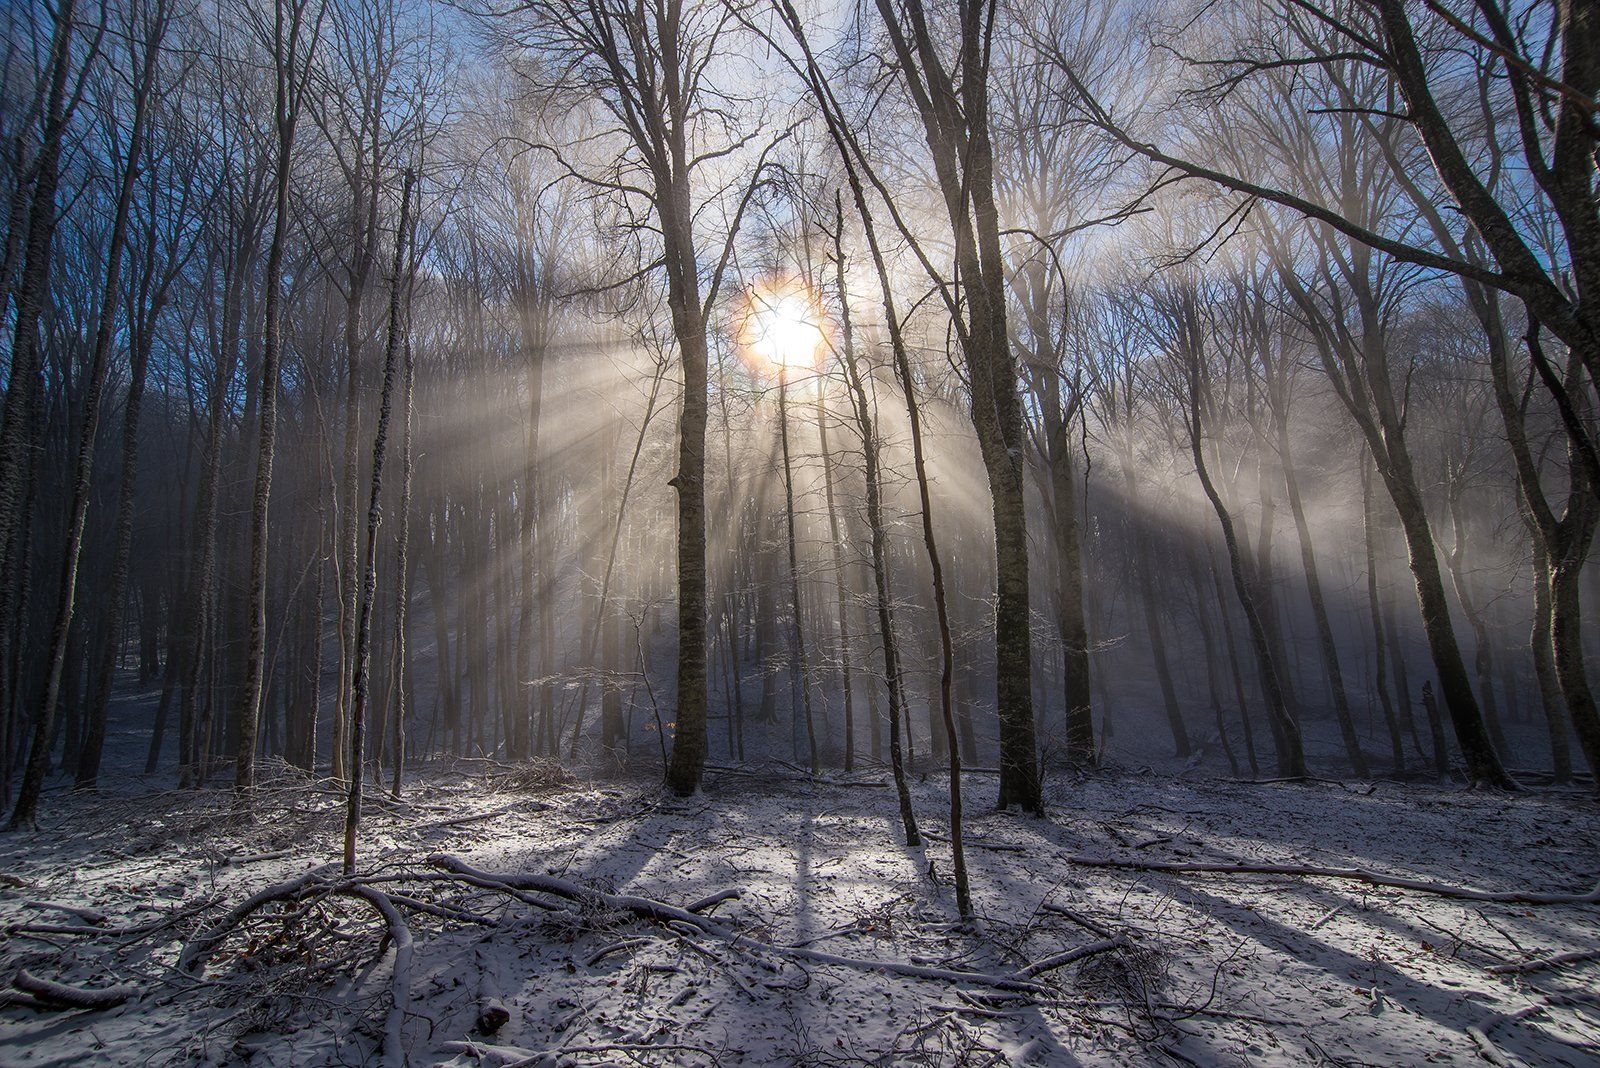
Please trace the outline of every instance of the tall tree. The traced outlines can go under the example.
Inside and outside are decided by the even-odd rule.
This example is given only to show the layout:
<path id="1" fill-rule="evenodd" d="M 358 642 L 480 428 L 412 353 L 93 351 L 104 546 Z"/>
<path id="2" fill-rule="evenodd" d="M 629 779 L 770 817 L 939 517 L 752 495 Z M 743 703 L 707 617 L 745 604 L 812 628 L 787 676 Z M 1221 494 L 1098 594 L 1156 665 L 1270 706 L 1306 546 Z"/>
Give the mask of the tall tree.
<path id="1" fill-rule="evenodd" d="M 266 663 L 268 527 L 277 426 L 277 409 L 282 341 L 283 266 L 289 219 L 289 188 L 296 134 L 317 52 L 325 8 L 320 0 L 274 0 L 271 27 L 256 25 L 271 56 L 274 86 L 273 123 L 276 150 L 273 204 L 274 221 L 268 245 L 264 281 L 264 339 L 261 362 L 255 473 L 250 515 L 247 642 L 243 667 L 244 681 L 238 700 L 239 733 L 235 761 L 235 794 L 247 799 L 255 784 L 255 760 Z"/>

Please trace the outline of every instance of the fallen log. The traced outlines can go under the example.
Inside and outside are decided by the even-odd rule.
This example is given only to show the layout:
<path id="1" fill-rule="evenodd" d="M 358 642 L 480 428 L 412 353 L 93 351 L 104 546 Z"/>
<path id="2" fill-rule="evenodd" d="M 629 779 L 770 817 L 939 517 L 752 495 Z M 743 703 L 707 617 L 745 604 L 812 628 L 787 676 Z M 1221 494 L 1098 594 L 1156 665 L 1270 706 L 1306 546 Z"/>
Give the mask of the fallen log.
<path id="1" fill-rule="evenodd" d="M 468 1040 L 451 1040 L 440 1044 L 439 1052 L 449 1054 L 465 1054 L 477 1058 L 479 1064 L 502 1068 L 530 1068 L 534 1065 L 559 1065 L 579 1056 L 591 1057 L 611 1053 L 628 1055 L 643 1053 L 708 1053 L 704 1047 L 675 1043 L 630 1043 L 626 1042 L 564 1045 L 542 1050 L 533 1050 L 514 1046 L 496 1045 Z"/>

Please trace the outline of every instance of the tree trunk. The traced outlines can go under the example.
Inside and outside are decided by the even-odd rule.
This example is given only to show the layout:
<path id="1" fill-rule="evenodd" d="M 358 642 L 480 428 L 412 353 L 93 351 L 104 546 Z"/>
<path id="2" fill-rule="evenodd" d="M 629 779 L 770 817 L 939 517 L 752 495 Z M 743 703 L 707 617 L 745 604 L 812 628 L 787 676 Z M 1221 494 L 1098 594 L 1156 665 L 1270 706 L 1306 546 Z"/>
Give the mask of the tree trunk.
<path id="1" fill-rule="evenodd" d="M 1398 775 L 1405 772 L 1405 758 L 1400 725 L 1389 690 L 1387 678 L 1384 634 L 1385 628 L 1380 607 L 1378 588 L 1377 561 L 1370 458 L 1363 456 L 1361 476 L 1365 565 L 1370 624 L 1374 638 L 1374 687 L 1381 703 L 1390 738 L 1392 770 Z"/>
<path id="2" fill-rule="evenodd" d="M 792 677 L 798 680 L 804 717 L 805 734 L 808 747 L 810 772 L 814 777 L 820 770 L 811 692 L 811 683 L 803 620 L 797 554 L 796 524 L 792 470 L 787 419 L 787 389 L 788 367 L 779 369 L 778 413 L 784 478 L 788 565 L 796 662 L 792 668 Z"/>
<path id="3" fill-rule="evenodd" d="M 1480 703 L 1491 742 L 1503 760 L 1509 753 L 1508 744 L 1504 736 L 1494 689 L 1492 648 L 1488 627 L 1472 593 L 1464 569 L 1464 558 L 1466 538 L 1461 511 L 1461 497 L 1464 489 L 1459 472 L 1447 488 L 1448 507 L 1452 525 L 1452 543 L 1446 559 L 1454 591 L 1475 638 L 1474 663 Z"/>
<path id="4" fill-rule="evenodd" d="M 686 173 L 678 173 L 659 206 L 669 278 L 669 305 L 683 369 L 684 385 L 679 432 L 678 471 L 670 481 L 678 497 L 678 644 L 676 725 L 667 777 L 668 787 L 682 797 L 698 791 L 707 751 L 707 660 L 706 637 L 707 592 L 704 481 L 708 409 L 708 360 L 706 326 L 699 289 Z"/>
<path id="5" fill-rule="evenodd" d="M 402 184 L 400 217 L 396 232 L 390 287 L 387 333 L 379 412 L 374 439 L 365 538 L 365 545 L 356 635 L 356 658 L 350 722 L 349 782 L 344 839 L 344 872 L 354 873 L 357 836 L 360 822 L 365 755 L 365 716 L 370 687 L 371 634 L 377 583 L 377 537 L 382 518 L 382 480 L 400 353 L 400 314 L 414 172 L 407 170 Z"/>
<path id="6" fill-rule="evenodd" d="M 239 726 L 234 788 L 236 796 L 247 800 L 255 784 L 255 757 L 265 665 L 268 529 L 276 434 L 276 421 L 282 336 L 283 266 L 294 136 L 306 77 L 309 73 L 309 56 L 299 56 L 298 47 L 305 11 L 302 0 L 278 0 L 280 24 L 285 21 L 282 5 L 291 4 L 287 42 L 281 25 L 275 43 L 276 74 L 275 117 L 277 152 L 274 194 L 274 222 L 266 266 L 264 310 L 265 325 L 261 367 L 256 471 L 251 505 L 247 640 L 242 687 L 236 705 Z M 315 50 L 314 32 L 306 50 Z"/>
<path id="7" fill-rule="evenodd" d="M 843 551 L 843 540 L 836 505 L 834 485 L 834 463 L 829 448 L 823 377 L 819 375 L 816 411 L 829 527 L 839 633 L 839 651 L 844 717 L 844 747 L 843 768 L 847 773 L 855 768 L 855 716 L 850 625 L 850 607 L 847 595 L 847 574 Z M 836 247 L 836 281 L 842 305 L 845 299 L 844 265 L 842 255 Z"/>
<path id="8" fill-rule="evenodd" d="M 1046 456 L 1050 472 L 1050 512 L 1057 556 L 1055 575 L 1055 612 L 1061 642 L 1067 759 L 1091 766 L 1095 761 L 1088 635 L 1084 615 L 1082 553 L 1078 517 L 1078 498 L 1076 470 L 1069 437 L 1070 429 L 1061 409 L 1062 376 L 1056 368 L 1046 370 L 1041 406 L 1047 439 Z"/>
<path id="9" fill-rule="evenodd" d="M 1490 742 L 1455 636 L 1430 526 L 1407 458 L 1405 462 L 1380 465 L 1400 518 L 1407 545 L 1425 631 L 1448 712 L 1472 782 L 1501 789 L 1516 789 L 1516 784 L 1504 770 Z"/>
<path id="10" fill-rule="evenodd" d="M 48 297 L 62 143 L 70 119 L 67 103 L 67 84 L 72 62 L 71 44 L 76 0 L 61 0 L 55 15 L 48 66 L 49 78 L 40 148 L 34 164 L 34 186 L 23 249 L 23 264 L 15 294 L 17 306 L 8 380 L 0 422 L 0 563 L 8 569 L 0 586 L 0 705 L 10 707 L 21 695 L 19 680 L 11 676 L 11 663 L 5 658 L 15 639 L 11 628 L 22 623 L 18 610 L 21 599 L 21 576 L 28 564 L 20 552 L 21 530 L 31 521 L 23 506 L 35 457 L 33 444 L 41 430 L 43 391 L 39 322 Z"/>
<path id="11" fill-rule="evenodd" d="M 1299 727 L 1289 713 L 1276 660 L 1257 606 L 1255 594 L 1247 580 L 1233 521 L 1211 479 L 1205 462 L 1201 418 L 1201 397 L 1202 389 L 1198 331 L 1191 314 L 1185 317 L 1184 332 L 1188 334 L 1181 357 L 1185 360 L 1188 380 L 1187 417 L 1191 454 L 1201 486 L 1218 518 L 1227 552 L 1237 597 L 1245 616 L 1257 659 L 1259 673 L 1269 715 L 1277 726 L 1274 732 L 1279 775 L 1289 777 L 1304 776 L 1307 772 Z"/>
<path id="12" fill-rule="evenodd" d="M 901 743 L 901 718 L 904 698 L 888 579 L 887 538 L 882 515 L 880 471 L 880 446 L 854 350 L 850 328 L 844 327 L 842 354 L 863 444 L 870 549 L 876 609 L 884 661 L 884 675 L 888 697 L 888 738 L 891 768 L 906 844 L 913 848 L 923 843 L 909 795 Z M 846 165 L 873 257 L 883 280 L 881 261 L 859 184 L 847 161 Z M 882 287 L 887 322 L 896 323 L 891 292 L 886 285 Z M 843 231 L 842 198 L 836 194 L 836 210 L 840 237 Z M 849 323 L 847 296 L 841 291 L 842 322 Z"/>
<path id="13" fill-rule="evenodd" d="M 1551 586 L 1552 572 L 1547 555 L 1535 544 L 1533 555 L 1533 572 L 1534 604 L 1530 640 L 1536 678 L 1546 722 L 1550 744 L 1553 778 L 1556 783 L 1565 783 L 1571 780 L 1573 768 L 1569 735 L 1571 722 L 1556 669 L 1554 654 Z"/>
<path id="14" fill-rule="evenodd" d="M 134 111 L 110 235 L 106 249 L 106 270 L 95 340 L 82 401 L 83 411 L 73 470 L 72 495 L 56 612 L 47 658 L 45 691 L 35 720 L 34 737 L 10 824 L 13 829 L 32 826 L 49 761 L 56 710 L 61 693 L 69 638 L 73 631 L 75 599 L 80 559 L 92 489 L 95 446 L 116 323 L 121 267 L 131 205 L 163 33 L 159 29 L 146 44 L 134 90 Z M 70 15 L 71 0 L 63 5 Z"/>
<path id="15" fill-rule="evenodd" d="M 1347 755 L 1357 778 L 1366 778 L 1369 774 L 1367 759 L 1360 746 L 1340 665 L 1337 645 L 1327 610 L 1310 530 L 1300 492 L 1289 432 L 1286 398 L 1274 413 L 1282 471 L 1298 538 L 1304 575 L 1333 699 L 1335 715 Z"/>
<path id="16" fill-rule="evenodd" d="M 1138 516 L 1134 514 L 1137 497 L 1137 482 L 1129 449 L 1125 448 L 1120 452 L 1120 468 L 1126 492 L 1127 524 L 1131 529 L 1131 567 L 1136 574 L 1137 591 L 1149 640 L 1154 667 L 1170 731 L 1173 737 L 1175 757 L 1184 758 L 1190 755 L 1191 747 L 1186 728 L 1177 700 L 1158 612 L 1153 576 L 1158 566 Z"/>
<path id="17" fill-rule="evenodd" d="M 110 577 L 100 623 L 100 661 L 91 674 L 92 688 L 87 715 L 87 729 L 76 772 L 76 787 L 92 788 L 97 782 L 115 669 L 116 647 L 129 571 L 134 514 L 135 483 L 137 479 L 140 423 L 152 336 L 165 298 L 163 294 L 157 296 L 144 311 L 143 321 L 134 325 L 130 361 L 130 377 L 125 400 L 121 466 Z"/>

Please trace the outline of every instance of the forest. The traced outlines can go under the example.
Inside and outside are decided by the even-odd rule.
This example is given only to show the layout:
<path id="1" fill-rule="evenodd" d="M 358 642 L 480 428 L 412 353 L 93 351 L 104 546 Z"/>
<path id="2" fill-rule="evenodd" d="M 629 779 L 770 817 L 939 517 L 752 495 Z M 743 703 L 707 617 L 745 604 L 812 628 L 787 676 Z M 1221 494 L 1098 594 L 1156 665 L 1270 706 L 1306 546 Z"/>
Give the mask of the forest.
<path id="1" fill-rule="evenodd" d="M 1600 1 L 1565 0 L 11 0 L 0 18 L 0 1064 L 637 1065 L 1595 1064 L 1600 1058 L 1600 562 Z"/>

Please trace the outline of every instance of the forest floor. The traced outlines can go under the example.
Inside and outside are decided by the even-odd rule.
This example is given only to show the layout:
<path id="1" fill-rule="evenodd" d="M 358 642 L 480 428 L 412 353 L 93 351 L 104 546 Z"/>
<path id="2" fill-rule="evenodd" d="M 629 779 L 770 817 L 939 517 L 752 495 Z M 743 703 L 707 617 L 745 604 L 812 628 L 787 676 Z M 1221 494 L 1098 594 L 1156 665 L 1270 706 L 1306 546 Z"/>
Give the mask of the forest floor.
<path id="1" fill-rule="evenodd" d="M 372 798 L 363 830 L 358 880 L 338 876 L 343 803 L 334 785 L 276 771 L 247 816 L 221 791 L 48 793 L 43 830 L 0 835 L 0 980 L 29 974 L 0 1010 L 0 1065 L 220 1063 L 285 1064 L 686 1064 L 1568 1064 L 1600 1062 L 1600 803 L 1584 792 L 1541 790 L 1510 796 L 1383 782 L 1252 783 L 1111 771 L 1051 781 L 1044 819 L 992 811 L 993 776 L 967 777 L 969 860 L 977 923 L 956 925 L 942 779 L 918 781 L 913 798 L 932 840 L 923 850 L 901 845 L 893 793 L 874 775 L 809 781 L 782 765 L 709 772 L 703 796 L 679 801 L 646 780 L 573 781 L 557 768 L 479 763 L 431 771 L 408 785 L 401 803 Z M 1355 869 L 1443 886 L 1399 888 L 1347 877 L 1150 870 L 1169 863 Z M 95 1010 L 64 1007 L 91 988 L 116 1005 Z M 235 907 L 276 885 L 253 912 Z"/>

